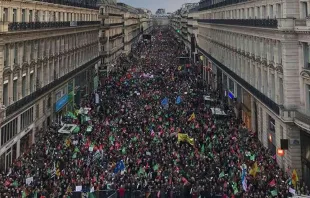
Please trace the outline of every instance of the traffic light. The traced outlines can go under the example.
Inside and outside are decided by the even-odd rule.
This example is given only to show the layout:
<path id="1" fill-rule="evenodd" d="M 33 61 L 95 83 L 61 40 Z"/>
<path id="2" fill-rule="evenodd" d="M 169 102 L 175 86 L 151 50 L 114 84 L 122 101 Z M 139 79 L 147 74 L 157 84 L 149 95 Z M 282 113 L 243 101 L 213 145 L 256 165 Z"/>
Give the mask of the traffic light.
<path id="1" fill-rule="evenodd" d="M 180 33 L 180 31 L 181 30 L 177 29 L 177 32 Z"/>

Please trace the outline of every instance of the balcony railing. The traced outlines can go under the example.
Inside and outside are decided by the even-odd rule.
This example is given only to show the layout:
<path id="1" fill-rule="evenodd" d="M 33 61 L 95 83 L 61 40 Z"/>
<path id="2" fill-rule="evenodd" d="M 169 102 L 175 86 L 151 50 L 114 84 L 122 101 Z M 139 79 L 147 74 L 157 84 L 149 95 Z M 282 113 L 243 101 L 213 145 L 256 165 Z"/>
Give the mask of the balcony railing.
<path id="1" fill-rule="evenodd" d="M 117 34 L 115 35 L 110 37 L 109 40 L 112 40 L 117 38 L 123 35 L 123 33 L 119 33 L 121 34 Z"/>
<path id="2" fill-rule="evenodd" d="M 100 60 L 100 56 L 97 57 L 81 66 L 67 74 L 55 80 L 49 84 L 43 87 L 36 90 L 36 91 L 29 95 L 14 103 L 10 105 L 6 108 L 6 115 L 7 117 L 16 112 L 25 108 L 26 108 L 39 98 L 45 94 L 51 91 L 64 82 L 75 76 L 77 74 L 83 70 L 95 64 Z"/>
<path id="3" fill-rule="evenodd" d="M 267 28 L 277 28 L 278 26 L 278 21 L 275 19 L 198 19 L 197 21 L 201 23 L 221 24 L 231 25 L 242 26 L 260 27 Z"/>
<path id="4" fill-rule="evenodd" d="M 79 1 L 82 3 L 79 3 L 75 0 L 36 0 L 34 1 L 46 2 L 55 4 L 59 4 L 68 6 L 79 7 L 91 9 L 96 9 L 96 10 L 100 8 L 97 5 L 97 0 L 91 0 L 83 1 Z"/>
<path id="5" fill-rule="evenodd" d="M 122 22 L 120 23 L 114 23 L 108 24 L 112 27 L 115 26 L 119 26 L 125 24 Z"/>
<path id="6" fill-rule="evenodd" d="M 297 111 L 295 111 L 295 119 L 300 121 L 310 126 L 310 116 L 309 116 Z"/>
<path id="7" fill-rule="evenodd" d="M 65 22 L 13 22 L 8 24 L 8 31 L 21 31 L 30 30 L 45 29 L 56 28 L 73 27 L 80 26 L 95 25 L 99 25 L 100 23 L 100 21 L 77 21 L 69 22 L 71 21 L 67 21 Z"/>
<path id="8" fill-rule="evenodd" d="M 123 17 L 123 14 L 112 13 L 108 13 L 109 16 L 112 16 Z"/>
<path id="9" fill-rule="evenodd" d="M 216 3 L 212 0 L 204 0 L 199 3 L 198 9 L 199 11 L 206 10 L 210 9 L 217 8 L 229 5 L 231 5 L 243 2 L 250 1 L 248 0 L 223 0 L 220 2 Z"/>

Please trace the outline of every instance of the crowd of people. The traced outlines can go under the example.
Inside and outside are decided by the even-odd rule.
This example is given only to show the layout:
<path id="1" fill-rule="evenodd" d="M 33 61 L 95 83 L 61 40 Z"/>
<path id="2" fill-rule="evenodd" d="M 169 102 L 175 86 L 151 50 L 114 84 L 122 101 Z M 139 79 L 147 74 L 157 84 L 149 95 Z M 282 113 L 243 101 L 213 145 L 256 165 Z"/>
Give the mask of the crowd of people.
<path id="1" fill-rule="evenodd" d="M 130 67 L 114 69 L 107 78 L 102 76 L 100 86 L 77 107 L 77 111 L 70 113 L 70 123 L 77 126 L 72 134 L 66 135 L 58 133 L 59 128 L 55 127 L 39 134 L 35 144 L 15 161 L 8 172 L 0 174 L 0 198 L 31 197 L 46 197 L 50 198 L 63 197 L 107 197 L 114 192 L 120 197 L 206 198 L 217 197 L 261 197 L 290 197 L 298 193 L 309 194 L 309 189 L 277 166 L 276 159 L 258 140 L 255 132 L 248 131 L 234 116 L 226 102 L 219 100 L 213 105 L 226 110 L 227 116 L 218 118 L 205 103 L 203 97 L 205 93 L 198 70 L 193 66 L 180 66 L 178 57 L 183 55 L 184 45 L 175 38 L 173 33 L 167 29 L 158 28 L 153 31 L 151 41 L 141 40 L 133 54 Z"/>

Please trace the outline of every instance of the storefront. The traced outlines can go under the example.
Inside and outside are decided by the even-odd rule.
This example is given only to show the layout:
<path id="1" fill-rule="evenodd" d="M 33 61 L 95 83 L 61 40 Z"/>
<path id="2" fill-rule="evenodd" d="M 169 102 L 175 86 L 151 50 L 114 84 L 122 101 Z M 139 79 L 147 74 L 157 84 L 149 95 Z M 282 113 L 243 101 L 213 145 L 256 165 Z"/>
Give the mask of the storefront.
<path id="1" fill-rule="evenodd" d="M 34 124 L 32 124 L 23 129 L 23 131 L 19 132 L 19 130 L 21 126 L 15 122 L 18 118 L 17 116 L 15 119 L 5 125 L 1 128 L 1 141 L 3 140 L 3 136 L 9 132 L 9 134 L 13 133 L 15 136 L 8 141 L 4 144 L 1 144 L 0 155 L 0 171 L 7 171 L 15 159 L 19 157 L 22 153 L 28 150 L 31 146 L 33 142 L 33 130 Z M 23 113 L 30 111 L 28 110 Z M 27 119 L 30 120 L 31 122 L 31 119 Z M 17 131 L 16 133 L 14 132 Z"/>
<path id="2" fill-rule="evenodd" d="M 301 147 L 301 151 L 302 169 L 302 175 L 305 183 L 309 186 L 310 184 L 310 132 L 304 131 L 306 130 L 301 130 L 300 133 Z"/>
<path id="3" fill-rule="evenodd" d="M 268 137 L 267 135 L 268 141 L 268 149 L 271 151 L 272 155 L 276 155 L 276 142 L 275 125 L 275 120 L 269 115 L 267 115 L 268 125 Z"/>
<path id="4" fill-rule="evenodd" d="M 31 129 L 32 130 L 28 130 L 30 129 L 26 130 L 27 132 L 20 140 L 20 149 L 21 155 L 23 152 L 27 152 L 30 149 L 33 142 L 32 140 L 33 140 L 32 138 L 33 134 L 33 130 Z"/>
<path id="5" fill-rule="evenodd" d="M 17 149 L 17 143 L 13 141 L 12 140 L 13 144 L 6 145 L 6 149 L 7 149 L 2 155 L 1 153 L 0 160 L 0 171 L 7 171 L 10 166 L 11 166 L 12 162 L 16 159 Z"/>
<path id="6" fill-rule="evenodd" d="M 64 86 L 56 91 L 56 95 L 55 96 L 56 100 L 55 107 L 56 118 L 56 122 L 60 123 L 60 120 L 61 122 L 63 116 L 69 111 L 73 111 L 74 109 L 74 82 L 75 81 L 71 80 Z"/>
<path id="7" fill-rule="evenodd" d="M 251 96 L 246 90 L 242 89 L 242 116 L 243 122 L 244 122 L 246 127 L 249 129 L 251 129 Z"/>
<path id="8" fill-rule="evenodd" d="M 231 106 L 232 105 L 235 103 L 236 96 L 235 95 L 235 82 L 232 80 L 234 79 L 228 78 L 228 92 L 227 90 L 228 102 Z"/>

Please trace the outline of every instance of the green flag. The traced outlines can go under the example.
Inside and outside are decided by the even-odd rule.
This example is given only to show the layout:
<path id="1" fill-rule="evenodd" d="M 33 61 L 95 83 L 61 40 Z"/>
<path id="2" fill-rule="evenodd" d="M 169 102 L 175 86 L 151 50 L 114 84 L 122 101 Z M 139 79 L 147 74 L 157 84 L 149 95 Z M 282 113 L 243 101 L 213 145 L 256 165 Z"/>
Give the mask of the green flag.
<path id="1" fill-rule="evenodd" d="M 27 196 L 25 192 L 23 190 L 22 194 L 22 198 L 26 198 Z"/>
<path id="2" fill-rule="evenodd" d="M 250 159 L 251 161 L 255 161 L 255 154 L 251 155 Z"/>
<path id="3" fill-rule="evenodd" d="M 74 153 L 72 157 L 74 159 L 76 159 L 77 155 L 77 153 Z"/>
<path id="4" fill-rule="evenodd" d="M 18 187 L 18 182 L 16 181 L 14 181 L 12 185 L 15 187 Z"/>
<path id="5" fill-rule="evenodd" d="M 77 147 L 75 147 L 74 152 L 77 152 L 75 153 L 80 152 L 79 148 Z"/>
<path id="6" fill-rule="evenodd" d="M 271 192 L 272 197 L 273 196 L 277 196 L 278 194 L 277 190 L 276 189 L 272 191 Z"/>
<path id="7" fill-rule="evenodd" d="M 37 198 L 37 192 L 34 193 L 34 198 Z"/>
<path id="8" fill-rule="evenodd" d="M 156 166 L 155 164 L 153 168 L 155 172 L 156 171 L 159 169 L 159 165 L 157 163 Z"/>
<path id="9" fill-rule="evenodd" d="M 125 155 L 126 153 L 126 148 L 124 146 L 122 149 L 122 154 Z"/>
<path id="10" fill-rule="evenodd" d="M 138 172 L 138 174 L 139 176 L 145 173 L 145 171 L 141 166 Z"/>
<path id="11" fill-rule="evenodd" d="M 233 181 L 232 187 L 234 191 L 234 194 L 237 194 L 239 192 L 237 186 L 238 185 L 234 182 Z"/>
<path id="12" fill-rule="evenodd" d="M 201 153 L 203 154 L 205 151 L 205 145 L 203 144 L 201 148 Z"/>
<path id="13" fill-rule="evenodd" d="M 219 178 L 225 177 L 223 176 L 225 175 L 224 172 L 222 172 L 219 174 Z"/>
<path id="14" fill-rule="evenodd" d="M 78 126 L 76 126 L 73 131 L 73 133 L 79 133 L 80 129 L 80 127 Z"/>

